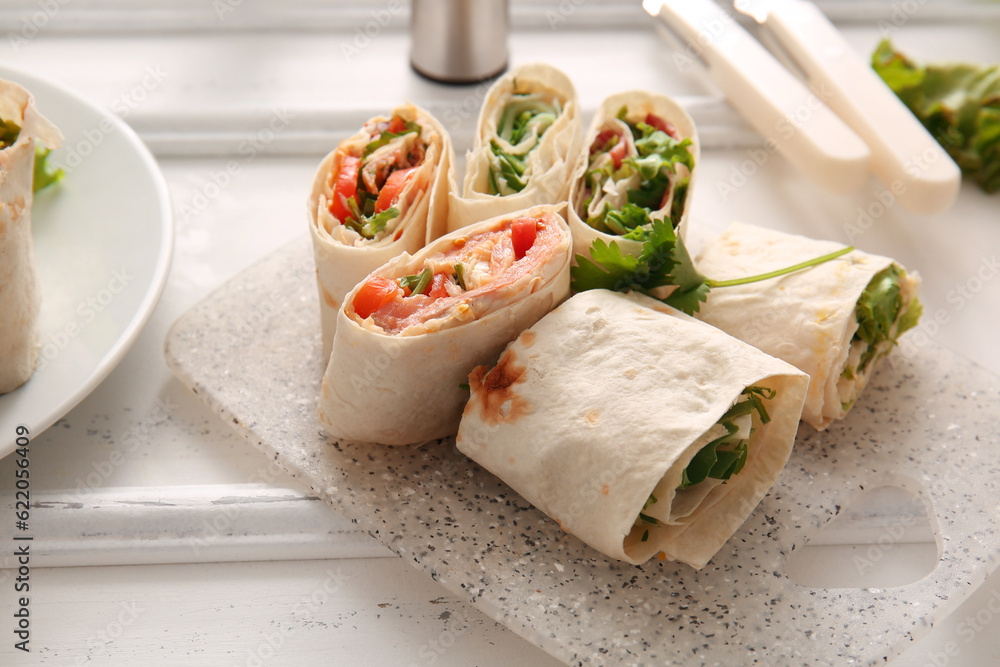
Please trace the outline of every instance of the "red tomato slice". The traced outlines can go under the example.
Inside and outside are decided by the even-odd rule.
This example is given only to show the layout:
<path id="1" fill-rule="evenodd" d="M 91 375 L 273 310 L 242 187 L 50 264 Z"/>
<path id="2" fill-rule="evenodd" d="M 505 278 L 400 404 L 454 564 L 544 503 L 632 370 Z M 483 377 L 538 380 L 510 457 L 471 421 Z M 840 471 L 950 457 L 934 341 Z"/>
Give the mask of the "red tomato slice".
<path id="1" fill-rule="evenodd" d="M 627 148 L 626 143 L 618 132 L 609 129 L 601 131 L 596 137 L 591 146 L 590 153 L 592 155 L 597 152 L 606 150 L 612 158 L 615 169 L 619 168 L 625 156 Z M 614 137 L 618 137 L 618 141 L 610 149 L 606 148 Z"/>
<path id="2" fill-rule="evenodd" d="M 329 209 L 332 215 L 343 224 L 351 215 L 346 203 L 348 199 L 356 198 L 357 182 L 360 161 L 360 157 L 345 156 L 341 161 L 334 187 L 332 200 Z"/>
<path id="3" fill-rule="evenodd" d="M 425 294 L 432 298 L 440 298 L 448 296 L 448 293 L 445 287 L 445 284 L 448 279 L 448 274 L 442 272 L 434 274 L 429 290 Z"/>
<path id="4" fill-rule="evenodd" d="M 405 130 L 405 121 L 401 117 L 394 115 L 391 120 L 387 128 L 387 131 L 398 134 Z"/>
<path id="5" fill-rule="evenodd" d="M 516 260 L 522 259 L 526 253 L 533 245 L 535 241 L 537 233 L 537 221 L 532 218 L 517 218 L 511 224 L 511 238 Z"/>
<path id="6" fill-rule="evenodd" d="M 608 129 L 600 132 L 595 138 L 590 148 L 590 154 L 592 155 L 597 152 L 606 150 L 606 147 L 611 138 L 618 136 L 618 133 L 613 130 Z"/>
<path id="7" fill-rule="evenodd" d="M 645 119 L 645 123 L 655 128 L 655 129 L 663 131 L 673 138 L 679 140 L 679 134 L 677 128 L 670 122 L 651 113 L 648 113 Z"/>
<path id="8" fill-rule="evenodd" d="M 399 286 L 395 281 L 377 276 L 373 276 L 364 283 L 355 296 L 353 303 L 355 312 L 361 319 L 365 319 L 395 298 Z"/>
<path id="9" fill-rule="evenodd" d="M 615 169 L 619 169 L 626 154 L 627 146 L 625 141 L 621 139 L 609 152 L 613 162 Z"/>
<path id="10" fill-rule="evenodd" d="M 397 170 L 390 173 L 379 193 L 375 207 L 375 213 L 379 213 L 386 210 L 392 206 L 398 201 L 400 193 L 406 185 L 416 169 L 416 167 Z"/>

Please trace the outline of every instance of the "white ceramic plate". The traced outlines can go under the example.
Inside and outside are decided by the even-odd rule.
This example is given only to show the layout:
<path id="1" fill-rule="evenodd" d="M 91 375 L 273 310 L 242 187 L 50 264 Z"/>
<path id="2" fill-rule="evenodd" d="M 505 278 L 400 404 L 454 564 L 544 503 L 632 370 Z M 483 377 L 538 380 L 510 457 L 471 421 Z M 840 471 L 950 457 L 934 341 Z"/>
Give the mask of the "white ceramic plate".
<path id="1" fill-rule="evenodd" d="M 53 152 L 51 160 L 65 167 L 66 177 L 56 185 L 36 194 L 32 212 L 35 248 L 42 290 L 41 325 L 42 352 L 35 374 L 24 386 L 0 397 L 0 458 L 14 450 L 17 425 L 27 425 L 33 438 L 64 415 L 101 383 L 127 352 L 149 318 L 161 294 L 168 274 L 173 244 L 172 220 L 167 187 L 154 159 L 135 133 L 113 114 L 100 109 L 60 85 L 5 66 L 0 68 L 0 77 L 21 84 L 34 94 L 38 109 L 60 128 L 65 137 L 63 147 Z"/>

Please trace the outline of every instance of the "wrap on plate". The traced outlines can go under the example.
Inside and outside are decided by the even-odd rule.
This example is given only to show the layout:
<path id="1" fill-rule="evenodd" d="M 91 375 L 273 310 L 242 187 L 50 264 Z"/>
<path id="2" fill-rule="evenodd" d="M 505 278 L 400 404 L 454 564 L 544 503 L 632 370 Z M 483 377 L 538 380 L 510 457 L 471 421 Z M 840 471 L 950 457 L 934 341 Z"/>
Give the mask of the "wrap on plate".
<path id="1" fill-rule="evenodd" d="M 62 136 L 58 129 L 36 110 L 33 97 L 22 86 L 0 79 L 0 394 L 12 391 L 27 381 L 35 370 L 39 352 L 39 314 L 41 298 L 32 241 L 31 214 L 37 140 L 42 141 L 50 149 L 60 146 Z"/>
<path id="2" fill-rule="evenodd" d="M 574 253 L 589 257 L 589 247 L 599 237 L 606 242 L 617 241 L 624 254 L 638 255 L 641 250 L 642 230 L 648 230 L 653 219 L 671 219 L 678 236 L 683 236 L 686 230 L 696 166 L 701 157 L 697 130 L 691 118 L 682 107 L 666 96 L 643 91 L 631 91 L 616 94 L 604 100 L 592 122 L 585 139 L 586 153 L 578 163 L 571 185 L 569 222 L 574 238 Z"/>
<path id="3" fill-rule="evenodd" d="M 571 240 L 568 227 L 555 206 L 542 206 L 476 223 L 438 239 L 414 255 L 404 254 L 385 264 L 349 292 L 339 312 L 337 330 L 318 405 L 318 419 L 328 434 L 344 440 L 392 445 L 416 444 L 455 434 L 468 393 L 464 385 L 471 370 L 478 364 L 493 362 L 505 345 L 568 296 Z"/>
<path id="4" fill-rule="evenodd" d="M 563 203 L 567 200 L 571 176 L 581 152 L 583 128 L 575 88 L 567 76 L 557 69 L 545 64 L 529 64 L 513 69 L 490 87 L 479 115 L 473 149 L 467 154 L 463 197 L 454 183 L 451 189 L 449 209 L 449 230 L 458 229 L 474 222 L 538 205 Z"/>
<path id="5" fill-rule="evenodd" d="M 470 376 L 471 397 L 464 412 L 457 439 L 458 448 L 559 523 L 560 527 L 606 555 L 638 565 L 656 554 L 701 568 L 725 544 L 775 482 L 791 451 L 808 381 L 801 371 L 649 297 L 593 289 L 574 296 L 510 343 L 494 368 L 477 367 Z"/>
<path id="6" fill-rule="evenodd" d="M 446 231 L 448 175 L 453 159 L 451 141 L 444 127 L 428 112 L 408 104 L 394 108 L 389 117 L 379 116 L 368 120 L 359 132 L 342 142 L 323 160 L 316 174 L 307 206 L 317 272 L 323 339 L 324 358 L 329 355 L 339 309 L 345 294 L 373 270 L 403 252 L 414 252 Z"/>
<path id="7" fill-rule="evenodd" d="M 712 291 L 696 317 L 806 372 L 811 378 L 802 419 L 820 430 L 846 415 L 881 360 L 891 352 L 899 335 L 916 324 L 921 312 L 918 291 L 920 280 L 916 273 L 910 273 L 891 259 L 855 250 L 837 259 L 775 279 Z M 815 240 L 735 222 L 721 236 L 706 245 L 695 262 L 698 270 L 719 281 L 767 272 L 843 248 L 843 244 Z"/>

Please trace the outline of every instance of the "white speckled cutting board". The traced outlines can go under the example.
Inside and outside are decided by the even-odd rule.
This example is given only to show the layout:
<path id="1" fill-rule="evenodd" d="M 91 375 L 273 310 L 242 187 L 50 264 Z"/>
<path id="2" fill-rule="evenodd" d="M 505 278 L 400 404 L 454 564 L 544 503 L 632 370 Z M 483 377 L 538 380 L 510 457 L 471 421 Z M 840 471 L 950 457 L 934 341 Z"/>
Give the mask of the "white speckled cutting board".
<path id="1" fill-rule="evenodd" d="M 998 513 L 1000 380 L 969 362 L 937 347 L 924 347 L 911 357 L 882 367 L 847 420 L 820 434 L 803 425 L 791 459 L 779 481 L 743 526 L 703 571 L 655 559 L 639 567 L 608 560 L 568 534 L 486 471 L 460 454 L 450 439 L 418 448 L 361 447 L 339 444 L 323 435 L 313 417 L 323 369 L 312 251 L 305 237 L 259 262 L 199 304 L 174 324 L 166 342 L 166 357 L 176 375 L 251 442 L 319 496 L 443 586 L 568 664 L 604 665 L 653 664 L 880 664 L 897 654 L 968 596 L 997 565 L 1000 537 L 994 523 Z M 845 506 L 860 486 L 888 485 L 908 487 L 927 504 L 940 547 L 940 562 L 930 575 L 914 584 L 886 589 L 815 589 L 794 584 L 783 574 L 785 558 Z"/>

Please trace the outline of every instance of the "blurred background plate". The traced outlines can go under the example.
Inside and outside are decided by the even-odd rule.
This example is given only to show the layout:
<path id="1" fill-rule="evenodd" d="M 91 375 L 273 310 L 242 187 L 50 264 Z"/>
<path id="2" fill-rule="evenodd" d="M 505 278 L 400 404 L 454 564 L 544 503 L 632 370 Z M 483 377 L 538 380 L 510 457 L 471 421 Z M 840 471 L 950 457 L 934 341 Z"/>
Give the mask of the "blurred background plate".
<path id="1" fill-rule="evenodd" d="M 173 244 L 172 222 L 167 187 L 154 159 L 136 134 L 115 115 L 97 108 L 68 89 L 25 72 L 0 66 L 0 77 L 21 84 L 34 94 L 38 109 L 60 128 L 66 138 L 62 147 L 53 152 L 51 160 L 64 168 L 66 176 L 56 185 L 36 194 L 32 212 L 35 249 L 42 286 L 41 330 L 42 353 L 34 376 L 23 387 L 0 397 L 0 457 L 14 450 L 17 425 L 27 425 L 33 438 L 57 421 L 101 383 L 131 347 L 156 305 L 168 276 Z"/>

